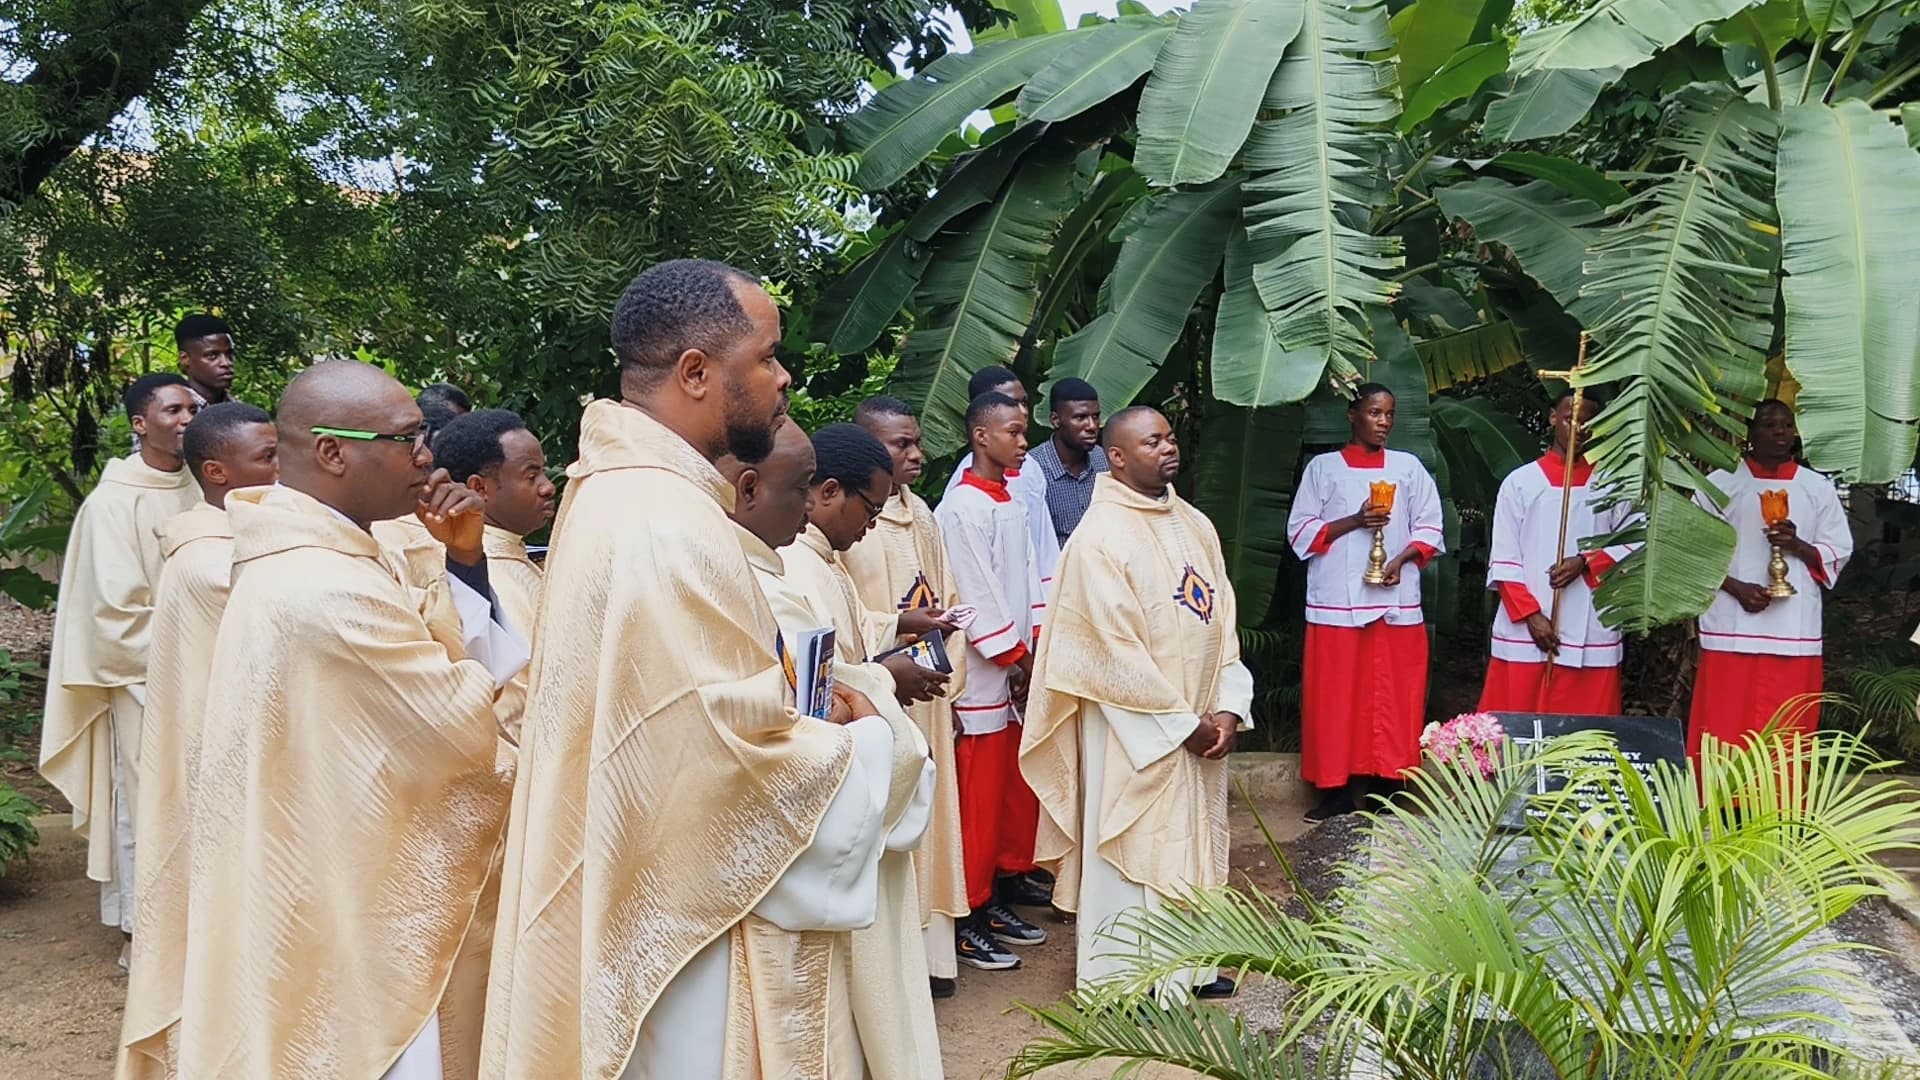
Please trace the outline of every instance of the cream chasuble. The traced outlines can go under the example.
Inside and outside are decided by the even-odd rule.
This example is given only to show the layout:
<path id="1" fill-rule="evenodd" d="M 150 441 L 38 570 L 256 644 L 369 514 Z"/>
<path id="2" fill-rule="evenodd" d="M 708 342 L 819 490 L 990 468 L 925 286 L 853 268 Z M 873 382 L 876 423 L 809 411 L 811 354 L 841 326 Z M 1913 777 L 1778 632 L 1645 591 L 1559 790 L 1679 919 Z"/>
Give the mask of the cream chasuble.
<path id="1" fill-rule="evenodd" d="M 1091 506 L 1065 551 L 1036 666 L 1021 750 L 1021 767 L 1043 808 L 1035 857 L 1058 871 L 1054 904 L 1080 913 L 1079 977 L 1091 982 L 1112 970 L 1101 957 L 1123 947 L 1097 934 L 1128 908 L 1152 907 L 1192 889 L 1226 884 L 1230 844 L 1226 761 L 1207 761 L 1182 747 L 1203 714 L 1224 710 L 1247 719 L 1254 688 L 1238 653 L 1235 604 L 1215 530 L 1203 515 L 1170 490 L 1165 501 L 1139 494 L 1105 473 L 1096 480 Z"/>
<path id="2" fill-rule="evenodd" d="M 598 400 L 583 413 L 577 459 L 556 520 L 512 809 L 488 1009 L 483 1075 L 493 1078 L 827 1076 L 831 956 L 844 931 L 871 923 L 893 738 L 885 722 L 863 718 L 843 728 L 797 715 L 777 651 L 779 632 L 727 518 L 733 491 L 712 464 L 670 430 L 635 408 Z"/>
<path id="3" fill-rule="evenodd" d="M 188 781 L 195 769 L 215 638 L 228 595 L 232 566 L 233 537 L 224 509 L 203 502 L 162 524 L 158 533 L 165 559 L 155 588 L 136 814 L 136 903 L 129 979 L 117 1076 L 122 1079 L 177 1076 L 177 1035 L 186 952 L 190 828 L 193 818 L 187 797 Z"/>
<path id="4" fill-rule="evenodd" d="M 876 1080 L 911 1080 L 942 1075 L 932 998 L 919 988 L 927 984 L 928 973 L 912 851 L 923 839 L 929 819 L 935 771 L 923 734 L 894 697 L 893 677 L 883 666 L 866 662 L 873 641 L 861 639 L 863 630 L 881 629 L 860 605 L 851 582 L 826 536 L 810 524 L 794 542 L 777 553 L 778 564 L 768 560 L 758 539 L 747 535 L 742 541 L 784 634 L 790 638 L 827 624 L 835 629 L 838 655 L 834 677 L 867 694 L 896 733 L 896 754 L 888 805 L 888 849 L 880 861 L 876 919 L 871 927 L 853 932 L 851 943 L 851 1004 L 868 1074 Z"/>
<path id="5" fill-rule="evenodd" d="M 234 491 L 227 500 L 234 539 L 233 587 L 214 647 L 200 752 L 187 795 L 193 810 L 183 1011 L 179 1040 L 182 1077 L 309 1077 L 345 1080 L 474 1074 L 478 1045 L 477 1004 L 485 967 L 460 962 L 502 830 L 510 778 L 496 767 L 499 739 L 495 694 L 526 657 L 518 642 L 488 624 L 487 601 L 456 582 L 443 594 L 450 602 L 424 617 L 391 554 L 332 509 L 291 488 Z"/>
<path id="6" fill-rule="evenodd" d="M 163 559 L 157 527 L 201 501 L 200 492 L 185 468 L 172 474 L 152 468 L 136 455 L 108 462 L 95 489 L 82 502 L 71 529 L 62 568 L 47 683 L 39 772 L 71 802 L 73 831 L 88 840 L 87 876 L 102 883 L 102 922 L 131 932 L 134 918 L 134 820 L 142 706 L 153 609 L 152 593 Z"/>
<path id="7" fill-rule="evenodd" d="M 488 562 L 489 580 L 506 622 L 530 643 L 537 640 L 536 623 L 544 582 L 540 568 L 529 557 L 524 537 L 490 524 L 485 527 L 484 546 Z M 501 713 L 508 737 L 517 743 L 524 712 L 530 667 L 515 677 L 502 694 Z"/>

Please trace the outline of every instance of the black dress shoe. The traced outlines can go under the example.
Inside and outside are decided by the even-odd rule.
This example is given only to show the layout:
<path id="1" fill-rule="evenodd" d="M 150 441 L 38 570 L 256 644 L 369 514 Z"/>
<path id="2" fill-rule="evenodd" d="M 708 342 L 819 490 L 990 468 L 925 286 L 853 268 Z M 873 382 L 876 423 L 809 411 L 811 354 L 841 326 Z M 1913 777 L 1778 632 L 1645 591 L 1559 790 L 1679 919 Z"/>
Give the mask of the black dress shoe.
<path id="1" fill-rule="evenodd" d="M 1231 998 L 1237 993 L 1237 986 L 1235 981 L 1224 976 L 1219 976 L 1211 983 L 1195 988 L 1194 993 L 1196 998 L 1204 1000 L 1215 1000 Z"/>
<path id="2" fill-rule="evenodd" d="M 1305 821 L 1312 823 L 1317 823 L 1356 812 L 1357 807 L 1350 786 L 1341 786 L 1327 791 L 1320 803 L 1303 815 Z"/>
<path id="3" fill-rule="evenodd" d="M 955 995 L 957 987 L 956 980 L 951 978 L 930 977 L 930 987 L 931 997 L 936 1000 L 951 998 Z"/>
<path id="4" fill-rule="evenodd" d="M 998 878 L 995 885 L 995 896 L 1000 903 L 1027 907 L 1050 907 L 1052 897 L 1051 889 L 1043 888 L 1024 876 L 1011 875 Z"/>

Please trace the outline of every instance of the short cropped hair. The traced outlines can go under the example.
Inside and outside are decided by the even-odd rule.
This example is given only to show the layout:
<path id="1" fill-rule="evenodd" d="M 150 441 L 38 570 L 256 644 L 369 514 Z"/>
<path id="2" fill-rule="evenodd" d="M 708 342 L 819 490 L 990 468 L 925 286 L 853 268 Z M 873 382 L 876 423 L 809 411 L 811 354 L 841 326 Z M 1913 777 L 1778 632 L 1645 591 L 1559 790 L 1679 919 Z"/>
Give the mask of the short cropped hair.
<path id="1" fill-rule="evenodd" d="M 902 399 L 887 395 L 874 395 L 864 400 L 857 406 L 854 416 L 855 423 L 864 423 L 871 419 L 886 416 L 913 418 L 917 415 L 912 407 Z"/>
<path id="2" fill-rule="evenodd" d="M 182 450 L 185 463 L 190 473 L 197 478 L 202 465 L 207 461 L 219 459 L 231 449 L 239 430 L 251 425 L 272 423 L 272 418 L 265 410 L 257 406 L 234 400 L 208 405 L 199 411 L 183 435 Z"/>
<path id="3" fill-rule="evenodd" d="M 1067 377 L 1056 381 L 1050 389 L 1049 400 L 1051 410 L 1058 412 L 1066 403 L 1088 401 L 1098 404 L 1099 398 L 1096 389 L 1087 381 L 1074 377 Z"/>
<path id="4" fill-rule="evenodd" d="M 635 277 L 618 300 L 612 317 L 611 340 L 623 373 L 636 375 L 649 384 L 663 377 L 686 350 L 696 348 L 714 352 L 725 342 L 748 332 L 751 324 L 734 291 L 737 284 L 757 285 L 756 279 L 742 270 L 717 261 L 698 259 L 677 259 L 656 264 Z"/>
<path id="5" fill-rule="evenodd" d="M 436 432 L 431 440 L 435 465 L 447 469 L 451 479 L 464 484 L 469 478 L 498 468 L 506 460 L 501 438 L 510 432 L 527 429 L 524 421 L 517 413 L 502 409 L 488 409 L 471 412 L 454 418 Z"/>
<path id="6" fill-rule="evenodd" d="M 186 316 L 177 324 L 174 335 L 177 346 L 183 347 L 190 342 L 214 335 L 231 335 L 230 327 L 224 320 L 210 314 L 200 313 Z"/>
<path id="7" fill-rule="evenodd" d="M 1017 375 L 1007 367 L 996 365 L 990 365 L 979 370 L 970 377 L 968 387 L 969 398 L 974 399 L 985 393 L 1011 382 L 1019 382 Z"/>
<path id="8" fill-rule="evenodd" d="M 986 416 L 995 409 L 1002 408 L 1020 409 L 1019 402 L 1006 394 L 995 391 L 988 391 L 974 397 L 970 403 L 964 418 L 964 426 L 969 434 L 977 426 L 984 422 Z"/>
<path id="9" fill-rule="evenodd" d="M 864 489 L 876 473 L 892 477 L 893 463 L 890 451 L 870 432 L 854 423 L 834 423 L 822 427 L 811 436 L 816 459 L 811 485 L 817 487 L 830 479 L 838 481 L 843 489 Z"/>
<path id="10" fill-rule="evenodd" d="M 145 375 L 133 381 L 123 393 L 123 407 L 129 420 L 143 414 L 159 390 L 168 386 L 189 386 L 187 379 L 178 373 L 163 372 Z"/>
<path id="11" fill-rule="evenodd" d="M 1101 431 L 1101 446 L 1110 450 L 1115 433 L 1119 427 L 1124 426 L 1131 418 L 1144 413 L 1153 413 L 1160 416 L 1159 410 L 1149 405 L 1132 405 L 1119 411 L 1106 419 Z"/>
<path id="12" fill-rule="evenodd" d="M 436 431 L 444 427 L 458 416 L 469 412 L 472 407 L 470 396 L 459 387 L 443 382 L 424 387 L 416 397 L 416 403 L 421 410 L 425 426 L 430 430 Z"/>

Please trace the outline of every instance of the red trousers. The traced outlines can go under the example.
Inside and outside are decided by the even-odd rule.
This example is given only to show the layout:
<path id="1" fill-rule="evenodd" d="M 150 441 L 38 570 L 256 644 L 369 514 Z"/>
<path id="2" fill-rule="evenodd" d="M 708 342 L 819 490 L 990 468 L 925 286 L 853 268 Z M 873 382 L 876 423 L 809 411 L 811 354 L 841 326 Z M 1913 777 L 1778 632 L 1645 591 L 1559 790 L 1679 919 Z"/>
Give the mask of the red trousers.
<path id="1" fill-rule="evenodd" d="M 1605 716 L 1620 716 L 1622 704 L 1620 676 L 1618 666 L 1577 668 L 1555 665 L 1550 683 L 1546 679 L 1548 664 L 1513 661 L 1491 658 L 1477 708 L 1482 711 Z"/>
<path id="2" fill-rule="evenodd" d="M 1020 771 L 1018 757 L 1023 725 L 1012 723 L 1000 732 L 980 735 L 961 735 L 955 745 L 955 758 L 963 849 L 963 862 L 969 906 L 977 911 L 991 901 L 998 873 L 1021 873 L 1035 869 L 1034 854 L 1039 812 L 1037 800 Z"/>
<path id="3" fill-rule="evenodd" d="M 1689 755 L 1697 757 L 1703 734 L 1710 734 L 1723 743 L 1739 746 L 1748 734 L 1761 730 L 1794 697 L 1821 694 L 1824 684 L 1824 664 L 1822 656 L 1775 656 L 1702 650 L 1696 675 L 1688 729 Z M 1818 727 L 1819 705 L 1815 699 L 1793 707 L 1781 720 L 1793 729 L 1812 734 Z"/>
<path id="4" fill-rule="evenodd" d="M 1302 695 L 1302 778 L 1322 789 L 1343 786 L 1354 776 L 1395 777 L 1420 763 L 1419 737 L 1424 722 L 1429 646 L 1424 625 L 1390 625 L 1381 619 L 1360 628 L 1307 624 Z"/>

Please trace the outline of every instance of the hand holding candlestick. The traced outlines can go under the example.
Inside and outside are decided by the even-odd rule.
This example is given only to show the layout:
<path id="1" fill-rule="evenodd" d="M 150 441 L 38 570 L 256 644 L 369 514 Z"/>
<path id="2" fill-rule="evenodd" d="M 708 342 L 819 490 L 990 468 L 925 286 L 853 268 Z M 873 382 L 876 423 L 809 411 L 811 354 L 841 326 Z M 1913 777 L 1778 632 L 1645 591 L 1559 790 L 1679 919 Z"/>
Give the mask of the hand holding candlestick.
<path id="1" fill-rule="evenodd" d="M 1390 518 L 1395 496 L 1395 484 L 1387 481 L 1374 481 L 1369 483 L 1369 498 L 1359 515 L 1363 525 L 1372 527 L 1374 531 L 1368 564 L 1363 574 L 1363 583 L 1378 586 L 1397 584 L 1397 572 L 1390 575 L 1387 569 L 1383 530 Z"/>
<path id="2" fill-rule="evenodd" d="M 1782 489 L 1759 492 L 1762 516 L 1771 545 L 1768 569 L 1769 579 L 1767 587 L 1767 596 L 1777 599 L 1795 596 L 1797 591 L 1788 579 L 1788 569 L 1784 549 L 1798 546 L 1797 529 L 1790 520 L 1789 491 Z"/>

